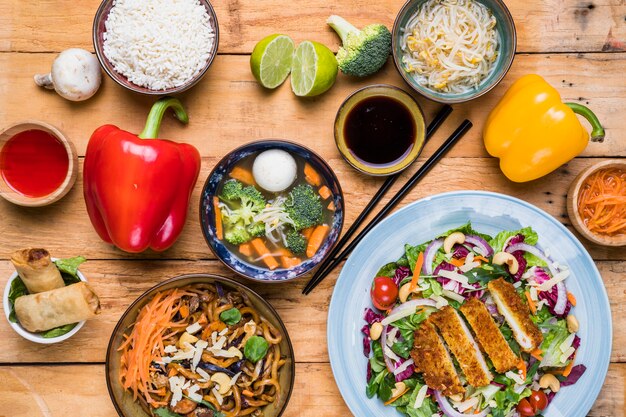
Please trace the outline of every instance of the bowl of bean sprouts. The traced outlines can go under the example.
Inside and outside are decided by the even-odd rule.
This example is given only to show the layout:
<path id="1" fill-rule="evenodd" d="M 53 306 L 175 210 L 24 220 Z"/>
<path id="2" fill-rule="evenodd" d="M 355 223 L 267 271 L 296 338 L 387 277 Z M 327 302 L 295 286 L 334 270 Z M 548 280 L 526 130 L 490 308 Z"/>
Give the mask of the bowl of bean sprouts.
<path id="1" fill-rule="evenodd" d="M 486 94 L 504 78 L 511 66 L 515 55 L 517 40 L 513 18 L 502 0 L 408 0 L 397 15 L 392 32 L 393 38 L 393 55 L 395 66 L 405 81 L 416 91 L 430 100 L 451 104 L 469 101 Z"/>

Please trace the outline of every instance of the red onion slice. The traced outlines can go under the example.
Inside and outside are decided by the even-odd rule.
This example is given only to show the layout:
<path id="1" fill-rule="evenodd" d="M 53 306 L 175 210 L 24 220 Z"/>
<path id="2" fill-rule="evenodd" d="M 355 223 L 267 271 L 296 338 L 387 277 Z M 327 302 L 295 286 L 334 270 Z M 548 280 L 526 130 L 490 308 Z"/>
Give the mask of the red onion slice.
<path id="1" fill-rule="evenodd" d="M 465 235 L 465 243 L 474 246 L 471 248 L 476 247 L 481 251 L 483 256 L 488 257 L 493 255 L 494 251 L 485 239 L 475 235 Z"/>
<path id="2" fill-rule="evenodd" d="M 489 412 L 491 408 L 487 408 L 480 413 L 476 414 L 466 414 L 459 412 L 455 409 L 452 406 L 444 396 L 438 390 L 434 390 L 434 395 L 439 406 L 445 415 L 449 417 L 485 417 Z"/>
<path id="3" fill-rule="evenodd" d="M 436 253 L 443 245 L 444 239 L 440 238 L 432 241 L 426 248 L 424 252 L 424 260 L 423 264 L 422 271 L 425 275 L 433 275 L 433 263 Z"/>
<path id="4" fill-rule="evenodd" d="M 393 373 L 394 369 L 394 365 L 392 360 L 386 355 L 385 350 L 386 343 L 387 339 L 388 327 L 390 326 L 385 325 L 383 328 L 381 335 L 380 341 L 382 348 L 383 358 L 389 372 Z"/>
<path id="5" fill-rule="evenodd" d="M 561 281 L 556 284 L 557 292 L 557 300 L 554 307 L 554 312 L 558 315 L 563 315 L 565 311 L 567 304 L 567 291 L 564 283 L 565 282 Z"/>
<path id="6" fill-rule="evenodd" d="M 532 254 L 546 263 L 548 268 L 553 276 L 557 274 L 558 270 L 552 265 L 553 262 L 540 250 L 534 246 L 524 243 L 518 243 L 513 245 L 508 246 L 505 250 L 506 252 L 511 253 L 518 251 L 523 251 L 528 252 Z"/>

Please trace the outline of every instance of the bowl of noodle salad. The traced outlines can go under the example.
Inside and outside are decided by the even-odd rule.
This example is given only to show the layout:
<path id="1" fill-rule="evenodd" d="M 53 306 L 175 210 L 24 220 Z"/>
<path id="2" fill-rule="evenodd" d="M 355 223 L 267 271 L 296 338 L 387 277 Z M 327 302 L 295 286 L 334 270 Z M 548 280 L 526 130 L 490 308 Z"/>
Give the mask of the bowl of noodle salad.
<path id="1" fill-rule="evenodd" d="M 393 57 L 396 68 L 407 83 L 415 90 L 427 98 L 442 103 L 459 103 L 474 99 L 488 92 L 502 80 L 510 68 L 514 58 L 517 39 L 513 19 L 503 0 L 408 0 L 397 15 L 392 32 L 393 38 Z"/>
<path id="2" fill-rule="evenodd" d="M 139 297 L 124 313 L 114 330 L 109 343 L 106 360 L 106 377 L 109 394 L 120 417 L 236 417 L 240 416 L 265 417 L 276 417 L 282 414 L 289 400 L 293 386 L 295 362 L 291 343 L 283 323 L 274 309 L 256 293 L 235 281 L 215 275 L 195 274 L 176 277 L 155 286 Z"/>

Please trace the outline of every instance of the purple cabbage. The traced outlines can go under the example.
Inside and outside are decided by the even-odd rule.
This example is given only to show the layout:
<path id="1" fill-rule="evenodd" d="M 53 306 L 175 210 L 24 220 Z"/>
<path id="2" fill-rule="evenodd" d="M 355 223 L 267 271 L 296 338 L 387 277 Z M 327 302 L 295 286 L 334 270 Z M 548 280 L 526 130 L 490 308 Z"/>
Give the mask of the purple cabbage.
<path id="1" fill-rule="evenodd" d="M 453 251 L 452 257 L 456 259 L 461 259 L 466 257 L 470 252 L 465 246 L 458 244 L 454 246 L 454 253 Z"/>
<path id="2" fill-rule="evenodd" d="M 452 264 L 445 261 L 442 261 L 435 269 L 433 273 L 434 276 L 438 275 L 439 271 L 443 270 L 450 271 L 454 271 L 456 270 L 456 266 L 452 265 Z M 441 278 L 443 277 L 438 277 Z"/>
<path id="3" fill-rule="evenodd" d="M 569 360 L 573 360 L 576 354 L 576 352 L 580 345 L 581 341 L 580 337 L 577 335 L 576 335 L 572 342 L 572 345 L 571 345 L 575 350 L 570 356 L 568 359 Z"/>
<path id="4" fill-rule="evenodd" d="M 517 235 L 513 237 L 509 240 L 507 244 L 503 249 L 504 250 L 506 250 L 507 247 L 511 245 L 514 245 L 519 243 L 523 243 L 525 239 L 524 235 L 520 234 L 517 234 Z"/>
<path id="5" fill-rule="evenodd" d="M 371 354 L 370 333 L 370 329 L 368 325 L 367 324 L 362 327 L 361 331 L 364 335 L 363 340 L 363 352 L 365 356 L 369 358 L 370 352 Z"/>
<path id="6" fill-rule="evenodd" d="M 396 382 L 400 382 L 411 377 L 413 375 L 415 366 L 409 366 L 407 369 L 397 375 L 395 375 L 395 380 Z M 409 359 L 401 359 L 400 361 L 395 364 L 396 369 L 399 367 Z"/>
<path id="7" fill-rule="evenodd" d="M 399 287 L 402 280 L 407 277 L 411 274 L 411 270 L 407 267 L 405 266 L 401 266 L 396 269 L 395 274 L 393 278 L 394 283 Z"/>
<path id="8" fill-rule="evenodd" d="M 514 256 L 518 263 L 518 269 L 517 273 L 513 274 L 512 275 L 509 271 L 509 274 L 515 282 L 517 282 L 521 280 L 523 274 L 526 269 L 527 265 L 527 261 L 524 257 L 524 251 L 516 251 L 512 253 L 510 253 Z M 505 266 L 508 272 L 508 265 Z"/>
<path id="9" fill-rule="evenodd" d="M 382 321 L 384 317 L 382 314 L 374 312 L 371 308 L 366 308 L 365 311 L 364 318 L 366 322 L 370 325 L 374 323 Z"/>
<path id="10" fill-rule="evenodd" d="M 367 367 L 367 374 L 366 372 L 367 384 L 371 380 L 373 371 L 372 373 L 371 363 L 368 360 Z"/>
<path id="11" fill-rule="evenodd" d="M 548 404 L 550 404 L 554 397 L 555 397 L 556 393 L 550 390 L 546 395 L 548 400 Z"/>
<path id="12" fill-rule="evenodd" d="M 538 298 L 541 300 L 546 300 L 548 304 L 547 305 L 551 314 L 556 317 L 563 318 L 567 317 L 572 307 L 571 301 L 567 300 L 566 306 L 562 314 L 557 314 L 554 309 L 558 298 L 558 290 L 556 284 L 548 291 L 542 291 L 538 293 Z"/>
<path id="13" fill-rule="evenodd" d="M 586 370 L 586 366 L 582 364 L 580 364 L 573 367 L 569 375 L 565 380 L 560 383 L 561 387 L 568 386 L 575 384 L 580 378 L 584 373 Z"/>

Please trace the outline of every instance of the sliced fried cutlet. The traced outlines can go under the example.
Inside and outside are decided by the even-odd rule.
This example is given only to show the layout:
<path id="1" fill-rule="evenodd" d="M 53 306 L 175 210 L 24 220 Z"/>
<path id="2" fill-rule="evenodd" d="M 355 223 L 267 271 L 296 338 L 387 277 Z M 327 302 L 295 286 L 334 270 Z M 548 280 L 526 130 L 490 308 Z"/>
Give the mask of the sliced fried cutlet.
<path id="1" fill-rule="evenodd" d="M 421 372 L 426 383 L 430 388 L 441 391 L 446 396 L 461 394 L 465 392 L 453 364 L 452 359 L 440 336 L 436 332 L 435 328 L 429 320 L 421 324 L 420 328 L 414 332 L 414 345 L 411 352 L 411 356 L 415 364 L 417 372 Z"/>
<path id="2" fill-rule="evenodd" d="M 538 347 L 543 340 L 543 336 L 539 328 L 534 324 L 530 318 L 530 312 L 528 307 L 521 299 L 513 285 L 501 278 L 488 282 L 488 289 L 496 305 L 498 310 L 504 317 L 506 321 L 511 328 L 514 336 L 519 345 L 525 352 L 529 352 Z"/>
<path id="3" fill-rule="evenodd" d="M 476 341 L 474 339 L 469 329 L 457 311 L 452 306 L 446 306 L 437 312 L 431 315 L 430 318 L 438 329 L 450 350 L 457 360 L 469 384 L 475 387 L 481 387 L 489 384 L 493 377 Z"/>
<path id="4" fill-rule="evenodd" d="M 461 306 L 460 310 L 470 325 L 480 345 L 490 358 L 495 368 L 498 373 L 504 373 L 516 367 L 519 359 L 511 349 L 483 302 L 475 298 L 470 298 Z"/>

